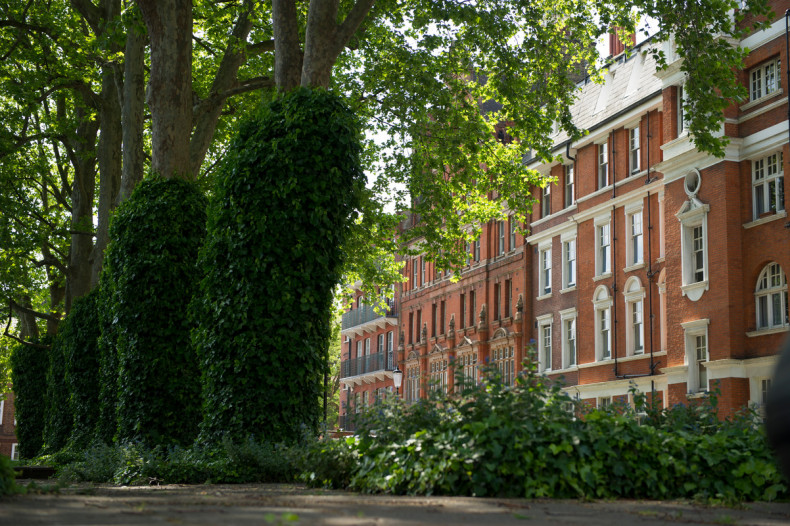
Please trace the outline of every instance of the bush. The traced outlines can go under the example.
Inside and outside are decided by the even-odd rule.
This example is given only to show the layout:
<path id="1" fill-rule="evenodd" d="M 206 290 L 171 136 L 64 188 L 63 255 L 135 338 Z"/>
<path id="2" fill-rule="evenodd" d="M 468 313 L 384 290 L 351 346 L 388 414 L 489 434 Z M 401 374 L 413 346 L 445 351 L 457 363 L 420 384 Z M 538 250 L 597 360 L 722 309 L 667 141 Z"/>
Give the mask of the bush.
<path id="1" fill-rule="evenodd" d="M 251 434 L 267 442 L 293 441 L 316 431 L 322 411 L 318 403 L 326 370 L 332 296 L 345 257 L 341 248 L 354 220 L 365 179 L 360 167 L 359 126 L 352 112 L 334 95 L 302 88 L 279 98 L 257 115 L 243 124 L 218 175 L 209 211 L 207 240 L 199 259 L 206 276 L 200 284 L 201 295 L 192 303 L 199 327 L 194 338 L 202 369 L 205 405 L 202 438 L 215 442 L 227 435 L 238 443 Z"/>
<path id="2" fill-rule="evenodd" d="M 109 273 L 103 273 L 100 286 L 98 288 L 98 319 L 100 335 L 97 342 L 99 367 L 98 375 L 99 393 L 98 413 L 95 434 L 96 439 L 107 444 L 112 443 L 116 437 L 118 426 L 117 412 L 118 370 L 118 363 L 116 343 L 117 339 L 111 305 L 113 294 L 113 283 Z"/>
<path id="3" fill-rule="evenodd" d="M 73 424 L 73 416 L 70 405 L 68 387 L 65 379 L 67 354 L 63 340 L 56 336 L 48 350 L 48 368 L 46 376 L 46 408 L 44 434 L 44 450 L 51 453 L 59 450 L 65 446 L 71 433 Z"/>
<path id="4" fill-rule="evenodd" d="M 17 421 L 16 434 L 19 444 L 19 454 L 21 458 L 29 459 L 38 455 L 43 445 L 43 441 L 46 412 L 46 382 L 41 380 L 47 377 L 49 363 L 48 352 L 46 348 L 19 343 L 13 348 L 11 356 L 11 375 L 15 397 L 15 408 Z M 50 340 L 42 340 L 37 344 L 46 345 Z"/>
<path id="5" fill-rule="evenodd" d="M 110 227 L 110 242 L 106 252 L 102 282 L 109 289 L 102 307 L 108 311 L 111 326 L 103 325 L 111 341 L 103 343 L 103 374 L 106 378 L 105 391 L 111 390 L 112 377 L 113 343 L 117 354 L 117 419 L 119 440 L 140 441 L 148 445 L 190 443 L 195 437 L 200 418 L 200 381 L 196 358 L 189 334 L 192 327 L 187 315 L 187 308 L 199 281 L 196 263 L 198 250 L 205 237 L 205 199 L 194 184 L 183 180 L 151 177 L 139 184 L 133 193 L 117 210 Z"/>
<path id="6" fill-rule="evenodd" d="M 100 384 L 97 380 L 99 370 L 98 339 L 100 335 L 98 308 L 99 290 L 96 288 L 87 295 L 78 299 L 73 303 L 71 311 L 60 327 L 57 337 L 58 344 L 62 351 L 65 368 L 65 381 L 67 389 L 70 412 L 73 416 L 71 440 L 75 447 L 81 448 L 87 446 L 93 438 L 98 424 Z"/>
<path id="7" fill-rule="evenodd" d="M 769 500 L 787 496 L 787 485 L 777 468 L 761 428 L 749 413 L 725 422 L 715 419 L 715 405 L 650 412 L 642 425 L 630 408 L 582 413 L 578 404 L 530 370 L 511 387 L 504 387 L 492 376 L 481 386 L 467 386 L 459 396 L 422 401 L 411 407 L 391 400 L 374 407 L 360 419 L 358 440 L 345 444 L 360 459 L 351 476 L 350 488 L 362 491 L 407 494 L 441 494 L 480 496 L 574 498 L 697 498 L 728 501 Z M 347 474 L 341 472 L 330 483 L 340 485 Z"/>

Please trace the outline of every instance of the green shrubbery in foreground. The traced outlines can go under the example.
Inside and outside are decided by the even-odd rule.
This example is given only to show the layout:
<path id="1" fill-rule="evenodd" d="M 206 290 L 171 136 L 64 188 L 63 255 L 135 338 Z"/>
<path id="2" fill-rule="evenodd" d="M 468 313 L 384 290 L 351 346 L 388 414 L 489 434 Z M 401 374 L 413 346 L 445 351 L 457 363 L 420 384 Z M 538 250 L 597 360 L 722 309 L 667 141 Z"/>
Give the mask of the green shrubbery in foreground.
<path id="1" fill-rule="evenodd" d="M 448 399 L 438 397 L 409 406 L 392 399 L 376 405 L 358 419 L 359 435 L 343 440 L 308 440 L 299 446 L 263 445 L 252 439 L 240 444 L 227 441 L 211 449 L 202 447 L 145 449 L 137 445 L 92 447 L 77 458 L 63 453 L 50 459 L 62 464 L 61 475 L 70 479 L 121 483 L 286 482 L 299 480 L 312 485 L 396 494 L 576 498 L 689 498 L 717 501 L 769 500 L 788 497 L 788 485 L 780 475 L 761 428 L 749 414 L 722 422 L 716 418 L 715 396 L 701 406 L 658 410 L 645 403 L 645 395 L 635 395 L 637 410 L 644 413 L 638 420 L 632 408 L 624 407 L 583 412 L 583 407 L 530 371 L 512 387 L 505 387 L 493 376 L 480 386 L 464 386 L 461 393 Z"/>

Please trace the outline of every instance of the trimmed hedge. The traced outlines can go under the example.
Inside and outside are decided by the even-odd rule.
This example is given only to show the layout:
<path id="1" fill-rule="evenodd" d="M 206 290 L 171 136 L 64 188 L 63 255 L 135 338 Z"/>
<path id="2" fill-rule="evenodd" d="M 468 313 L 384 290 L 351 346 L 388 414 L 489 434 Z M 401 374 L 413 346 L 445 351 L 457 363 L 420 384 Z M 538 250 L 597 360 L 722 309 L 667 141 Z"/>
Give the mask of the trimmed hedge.
<path id="1" fill-rule="evenodd" d="M 46 409 L 44 435 L 44 451 L 53 453 L 63 448 L 67 443 L 72 430 L 73 420 L 69 399 L 69 393 L 66 378 L 66 367 L 67 353 L 63 340 L 56 336 L 53 340 L 48 352 L 49 365 L 46 377 Z"/>
<path id="2" fill-rule="evenodd" d="M 19 454 L 21 458 L 29 459 L 38 455 L 43 445 L 43 441 L 46 412 L 46 382 L 41 380 L 46 378 L 49 366 L 48 350 L 20 343 L 13 348 L 11 355 L 11 377 L 15 396 L 16 434 L 19 444 Z M 46 344 L 51 342 L 46 340 L 38 343 Z"/>
<path id="3" fill-rule="evenodd" d="M 15 473 L 11 465 L 11 461 L 7 456 L 0 455 L 0 497 L 17 493 L 19 489 L 15 482 Z"/>
<path id="4" fill-rule="evenodd" d="M 111 337 L 102 359 L 103 375 L 111 377 L 112 343 L 117 351 L 117 416 L 119 440 L 138 440 L 150 445 L 188 444 L 195 438 L 200 418 L 200 376 L 190 336 L 191 326 L 186 311 L 199 279 L 196 263 L 199 248 L 205 237 L 206 201 L 195 184 L 183 180 L 152 177 L 143 181 L 117 210 L 110 227 L 110 243 L 106 251 L 102 287 L 109 287 L 102 308 L 108 311 L 111 327 L 104 326 L 104 335 Z"/>
<path id="5" fill-rule="evenodd" d="M 280 97 L 242 125 L 219 172 L 209 211 L 207 240 L 199 259 L 205 275 L 193 307 L 199 326 L 194 338 L 203 374 L 205 404 L 202 437 L 213 442 L 228 434 L 236 442 L 253 435 L 258 439 L 273 442 L 297 440 L 317 429 L 321 412 L 318 402 L 326 369 L 332 295 L 345 257 L 341 249 L 355 218 L 365 180 L 360 164 L 359 123 L 339 98 L 324 91 L 303 88 Z"/>
<path id="6" fill-rule="evenodd" d="M 107 272 L 103 271 L 100 285 L 98 289 L 98 320 L 100 335 L 97 342 L 99 366 L 98 376 L 99 394 L 98 415 L 95 432 L 96 439 L 106 444 L 113 442 L 117 434 L 118 424 L 117 414 L 118 386 L 118 362 L 116 345 L 117 337 L 114 325 L 113 310 L 111 306 L 111 299 L 113 295 L 112 279 Z"/>
<path id="7" fill-rule="evenodd" d="M 60 326 L 57 338 L 65 359 L 65 377 L 68 390 L 70 411 L 73 416 L 72 433 L 69 441 L 78 448 L 86 447 L 94 438 L 99 415 L 99 404 L 100 384 L 97 380 L 99 369 L 98 342 L 100 331 L 98 312 L 100 292 L 98 286 L 85 296 L 75 301 L 68 316 Z"/>

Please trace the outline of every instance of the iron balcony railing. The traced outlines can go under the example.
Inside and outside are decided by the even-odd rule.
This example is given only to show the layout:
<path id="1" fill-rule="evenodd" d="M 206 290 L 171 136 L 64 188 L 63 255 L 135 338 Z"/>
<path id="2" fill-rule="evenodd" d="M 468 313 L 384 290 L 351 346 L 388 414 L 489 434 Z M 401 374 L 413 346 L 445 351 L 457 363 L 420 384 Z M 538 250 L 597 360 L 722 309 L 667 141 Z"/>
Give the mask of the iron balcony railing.
<path id="1" fill-rule="evenodd" d="M 349 359 L 341 363 L 341 378 L 346 378 L 386 370 L 392 370 L 394 367 L 394 359 L 392 350 L 386 352 L 376 353 L 356 358 Z"/>
<path id="2" fill-rule="evenodd" d="M 397 317 L 397 311 L 394 305 L 390 305 L 384 313 L 380 314 L 375 311 L 374 307 L 370 306 L 365 306 L 343 313 L 341 329 L 344 330 L 369 322 L 382 317 Z"/>

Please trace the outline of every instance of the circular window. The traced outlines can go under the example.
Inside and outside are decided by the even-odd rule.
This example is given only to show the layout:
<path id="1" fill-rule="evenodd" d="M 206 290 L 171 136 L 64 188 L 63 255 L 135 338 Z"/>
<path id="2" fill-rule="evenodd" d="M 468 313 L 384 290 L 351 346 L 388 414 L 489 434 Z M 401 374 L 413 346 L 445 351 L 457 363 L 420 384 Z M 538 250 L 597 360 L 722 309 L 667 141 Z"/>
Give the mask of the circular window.
<path id="1" fill-rule="evenodd" d="M 696 169 L 686 175 L 684 183 L 686 194 L 692 197 L 698 193 L 701 183 L 701 176 L 698 170 Z"/>

